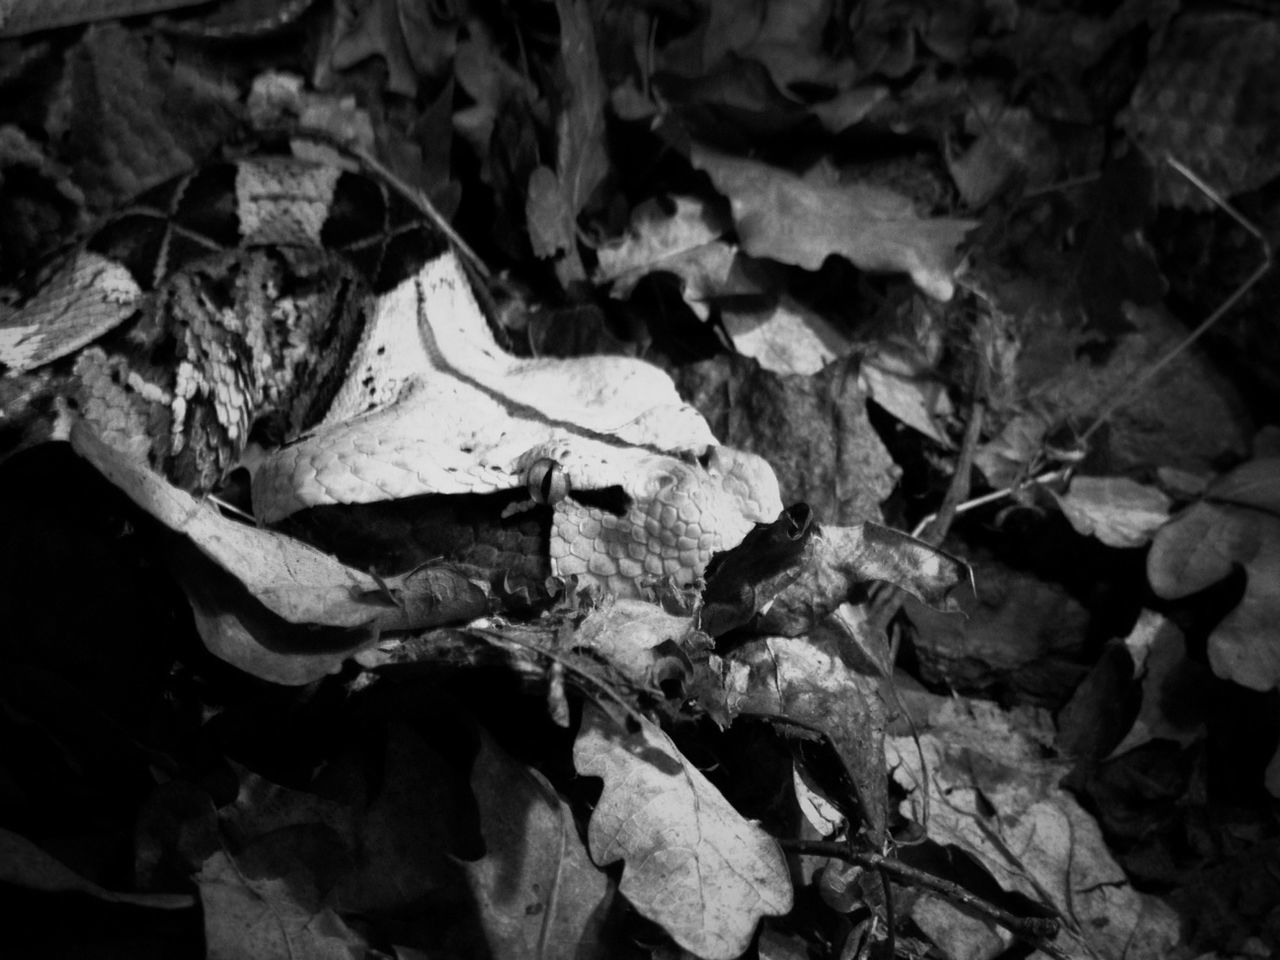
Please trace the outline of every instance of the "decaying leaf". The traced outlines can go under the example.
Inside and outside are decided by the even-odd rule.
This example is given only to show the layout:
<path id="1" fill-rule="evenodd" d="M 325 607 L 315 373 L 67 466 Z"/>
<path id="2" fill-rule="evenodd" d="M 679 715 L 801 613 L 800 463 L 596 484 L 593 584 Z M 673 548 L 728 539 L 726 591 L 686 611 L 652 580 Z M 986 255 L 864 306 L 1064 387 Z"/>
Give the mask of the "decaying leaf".
<path id="1" fill-rule="evenodd" d="M 502 58 L 489 29 L 479 18 L 468 21 L 468 36 L 460 42 L 454 61 L 454 72 L 457 83 L 475 103 L 455 112 L 452 117 L 452 124 L 457 133 L 469 143 L 482 164 L 482 176 L 487 177 L 491 160 L 490 145 L 496 120 L 505 101 L 533 102 L 537 97 L 537 90 L 528 78 L 518 72 Z"/>
<path id="2" fill-rule="evenodd" d="M 755 361 L 730 353 L 680 368 L 676 375 L 681 390 L 707 419 L 715 436 L 728 445 L 760 453 L 776 471 L 784 503 L 804 501 L 823 523 L 848 524 L 880 517 L 880 504 L 892 491 L 901 473 L 868 418 L 865 395 L 858 376 L 856 358 L 850 357 L 830 363 L 814 376 L 779 375 L 764 369 Z"/>
<path id="3" fill-rule="evenodd" d="M 950 592 L 970 579 L 966 564 L 905 533 L 871 523 L 845 527 L 825 526 L 812 538 L 800 567 L 800 574 L 776 596 L 753 624 L 758 631 L 796 637 L 810 630 L 845 601 L 854 586 L 880 580 L 894 585 L 931 606 L 945 607 Z"/>
<path id="4" fill-rule="evenodd" d="M 940 300 L 949 300 L 954 290 L 952 276 L 959 263 L 958 248 L 966 233 L 976 225 L 975 220 L 918 218 L 910 199 L 884 187 L 858 183 L 843 184 L 827 182 L 818 173 L 803 177 L 769 165 L 695 145 L 690 158 L 694 166 L 707 172 L 716 186 L 731 202 L 734 219 L 744 250 L 753 256 L 766 257 L 816 271 L 827 257 L 838 253 L 866 271 L 907 272 L 922 291 Z"/>
<path id="5" fill-rule="evenodd" d="M 820 314 L 786 294 L 759 310 L 746 307 L 727 307 L 722 314 L 723 322 L 736 350 L 742 355 L 756 359 L 764 369 L 780 374 L 805 375 L 816 374 L 830 362 L 848 354 L 853 347 L 850 339 Z"/>
<path id="6" fill-rule="evenodd" d="M 670 273 L 680 278 L 684 300 L 700 318 L 708 315 L 708 300 L 761 293 L 769 287 L 766 267 L 741 253 L 736 246 L 722 239 L 731 226 L 726 210 L 691 196 L 674 196 L 667 205 L 651 199 L 635 207 L 627 233 L 597 249 L 598 267 L 594 278 L 597 283 L 609 283 L 614 297 L 627 297 L 643 277 L 656 272 Z"/>
<path id="7" fill-rule="evenodd" d="M 760 917 L 785 914 L 792 908 L 793 896 L 786 863 L 775 840 L 732 808 L 716 788 L 682 756 L 662 730 L 645 719 L 637 733 L 624 734 L 600 709 L 589 706 L 584 712 L 582 729 L 574 748 L 574 763 L 580 775 L 602 777 L 605 788 L 590 820 L 587 837 L 592 857 L 601 867 L 623 859 L 624 869 L 619 890 L 640 913 L 662 926 L 678 944 L 705 960 L 733 960 L 747 948 Z"/>
<path id="8" fill-rule="evenodd" d="M 482 732 L 480 752 L 472 768 L 471 785 L 478 803 L 486 856 L 461 866 L 481 913 L 479 919 L 492 955 L 517 960 L 587 960 L 609 956 L 601 926 L 614 891 L 607 875 L 592 863 L 575 825 L 572 812 L 541 773 L 516 762 Z"/>
<path id="9" fill-rule="evenodd" d="M 769 637 L 750 640 L 726 656 L 728 675 L 727 701 L 731 712 L 783 717 L 824 732 L 831 740 L 854 781 L 858 800 L 873 846 L 883 839 L 887 814 L 886 777 L 884 762 L 885 709 L 876 680 L 849 669 L 832 645 L 806 638 Z"/>
<path id="10" fill-rule="evenodd" d="M 586 278 L 576 247 L 576 218 L 609 170 L 604 143 L 604 106 L 607 99 L 596 53 L 591 15 L 584 0 L 557 0 L 556 7 L 559 15 L 562 76 L 557 124 L 557 151 L 556 170 L 541 165 L 534 172 L 529 183 L 526 215 L 535 254 L 541 258 L 557 257 L 557 271 L 563 286 Z"/>
<path id="11" fill-rule="evenodd" d="M 403 24 L 401 8 L 407 6 L 399 0 L 368 0 L 357 17 L 350 21 L 346 30 L 337 40 L 330 53 L 333 67 L 338 70 L 346 70 L 371 57 L 379 57 L 384 61 L 387 74 L 387 88 L 390 92 L 411 97 L 417 94 L 419 83 L 419 73 L 413 52 L 407 42 L 407 33 Z"/>
<path id="12" fill-rule="evenodd" d="M 1202 710 L 1195 681 L 1198 672 L 1205 673 L 1203 666 L 1187 660 L 1185 636 L 1179 628 L 1164 617 L 1151 611 L 1144 611 L 1124 642 L 1134 661 L 1134 675 L 1141 680 L 1142 698 L 1138 714 L 1123 739 L 1110 753 L 1113 758 L 1156 739 L 1171 740 L 1185 746 L 1203 737 L 1205 732 Z"/>
<path id="13" fill-rule="evenodd" d="M 710 638 L 695 628 L 692 619 L 671 614 L 655 604 L 636 600 L 619 599 L 606 602 L 588 615 L 574 635 L 574 649 L 591 651 L 639 687 L 656 687 L 673 656 L 688 657 L 711 648 Z"/>
<path id="14" fill-rule="evenodd" d="M 1058 784 L 1068 768 L 1064 763 L 1046 758 L 1042 746 L 1024 732 L 998 706 L 987 702 L 933 699 L 935 706 L 917 747 L 910 737 L 889 737 L 887 761 L 895 779 L 910 794 L 901 807 L 903 814 L 921 820 L 925 791 L 928 795 L 930 837 L 937 842 L 955 845 L 977 859 L 1002 887 L 1048 904 L 1063 917 L 1064 927 L 1055 944 L 1068 957 L 1119 956 L 1148 960 L 1165 957 L 1179 939 L 1176 914 L 1158 898 L 1135 891 L 1107 850 L 1097 823 Z M 1043 717 L 1036 729 L 1044 739 L 1053 736 Z M 1033 720 L 1028 710 L 1019 715 L 1024 724 Z"/>
<path id="15" fill-rule="evenodd" d="M 316 890 L 307 891 L 283 876 L 256 876 L 252 866 L 238 861 L 222 850 L 208 858 L 196 879 L 204 907 L 206 952 L 210 960 L 232 960 L 246 956 L 304 956 L 330 960 L 353 960 L 366 954 L 369 945 L 330 908 L 319 905 Z"/>
<path id="16" fill-rule="evenodd" d="M 954 412 L 942 383 L 935 375 L 921 348 L 915 344 L 885 343 L 871 349 L 863 358 L 859 373 L 869 398 L 900 421 L 945 447 L 951 446 L 951 442 L 941 426 Z"/>

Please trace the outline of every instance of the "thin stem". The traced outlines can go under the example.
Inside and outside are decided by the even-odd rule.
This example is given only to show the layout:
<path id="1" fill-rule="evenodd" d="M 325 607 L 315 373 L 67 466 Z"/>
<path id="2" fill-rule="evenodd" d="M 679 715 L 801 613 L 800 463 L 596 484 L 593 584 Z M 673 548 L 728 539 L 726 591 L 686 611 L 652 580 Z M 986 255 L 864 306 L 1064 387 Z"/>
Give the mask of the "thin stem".
<path id="1" fill-rule="evenodd" d="M 1061 927 L 1060 920 L 1053 918 L 1019 917 L 971 893 L 960 885 L 875 853 L 855 851 L 846 843 L 833 841 L 814 841 L 781 839 L 780 843 L 784 849 L 797 854 L 830 857 L 878 871 L 905 883 L 931 890 L 989 919 L 1054 957 L 1066 958 L 1051 942 L 1057 935 Z"/>

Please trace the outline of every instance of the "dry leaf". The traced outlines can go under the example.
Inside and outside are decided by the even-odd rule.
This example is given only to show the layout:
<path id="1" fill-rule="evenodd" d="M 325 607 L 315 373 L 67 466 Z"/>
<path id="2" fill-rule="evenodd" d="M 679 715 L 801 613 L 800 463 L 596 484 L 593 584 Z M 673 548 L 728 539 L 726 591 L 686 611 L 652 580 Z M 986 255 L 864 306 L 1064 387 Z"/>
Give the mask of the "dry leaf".
<path id="1" fill-rule="evenodd" d="M 1161 960 L 1179 943 L 1177 915 L 1157 897 L 1136 892 L 1108 851 L 1097 823 L 1058 784 L 1069 768 L 1062 762 L 1046 759 L 1045 748 L 995 705 L 987 702 L 933 699 L 938 706 L 917 745 L 910 737 L 889 737 L 888 762 L 895 780 L 910 794 L 902 805 L 902 814 L 921 821 L 924 791 L 929 791 L 929 836 L 938 843 L 955 845 L 977 859 L 1004 889 L 1018 892 L 1038 902 L 1046 900 L 1067 922 L 1054 944 L 1070 958 L 1125 956 L 1134 960 Z M 1025 711 L 1017 717 L 1046 743 L 1053 738 L 1048 719 Z"/>
<path id="2" fill-rule="evenodd" d="M 1078 477 L 1073 479 L 1067 493 L 1052 493 L 1075 531 L 1085 536 L 1093 536 L 1108 546 L 1121 549 L 1143 546 L 1168 519 L 1173 501 L 1160 490 L 1124 477 Z"/>
<path id="3" fill-rule="evenodd" d="M 863 358 L 859 373 L 869 398 L 897 419 L 945 447 L 953 446 L 941 425 L 954 411 L 943 385 L 933 374 L 933 369 L 918 346 L 885 342 L 870 348 Z"/>
<path id="4" fill-rule="evenodd" d="M 893 491 L 901 472 L 867 418 L 865 398 L 851 358 L 829 364 L 813 377 L 784 376 L 762 369 L 757 362 L 731 353 L 680 368 L 676 374 L 682 392 L 705 415 L 715 435 L 728 445 L 762 454 L 776 471 L 784 503 L 806 502 L 822 523 L 849 524 L 880 517 L 880 503 Z"/>
<path id="5" fill-rule="evenodd" d="M 953 275 L 960 262 L 958 246 L 976 221 L 953 219 L 920 219 L 915 213 L 911 199 L 884 187 L 862 183 L 834 184 L 821 181 L 818 176 L 800 177 L 785 170 L 694 145 L 690 158 L 694 166 L 707 172 L 718 190 L 729 198 L 743 249 L 753 256 L 765 257 L 817 271 L 829 255 L 840 254 L 867 271 L 907 272 L 922 291 L 940 300 L 949 300 L 954 290 Z"/>
<path id="6" fill-rule="evenodd" d="M 477 802 L 487 855 L 461 865 L 479 910 L 479 921 L 492 956 L 520 960 L 602 960 L 612 953 L 602 939 L 602 924 L 614 891 L 606 874 L 593 865 L 576 828 L 572 811 L 541 774 L 506 755 L 482 729 L 480 751 L 472 767 L 471 786 Z"/>
<path id="7" fill-rule="evenodd" d="M 383 59 L 387 72 L 387 91 L 412 98 L 418 92 L 419 80 L 413 57 L 407 45 L 405 33 L 401 23 L 400 0 L 367 0 L 363 9 L 345 33 L 337 39 L 330 52 L 330 59 L 335 70 L 346 70 L 371 57 L 377 56 Z"/>
<path id="8" fill-rule="evenodd" d="M 309 683 L 339 669 L 344 660 L 372 642 L 382 630 L 408 629 L 465 619 L 483 611 L 484 597 L 462 574 L 447 567 L 422 568 L 388 582 L 380 582 L 291 537 L 223 517 L 211 503 L 193 498 L 144 466 L 113 450 L 78 424 L 72 430 L 72 447 L 136 503 L 168 528 L 190 540 L 191 548 L 176 545 L 170 557 L 174 572 L 188 595 L 202 640 L 214 654 L 240 668 L 271 682 L 294 685 Z"/>
<path id="9" fill-rule="evenodd" d="M 595 283 L 611 283 L 611 294 L 616 297 L 628 297 L 640 279 L 652 273 L 671 273 L 680 279 L 683 298 L 697 316 L 705 320 L 709 314 L 707 302 L 713 299 L 763 293 L 772 286 L 766 265 L 743 255 L 736 246 L 721 239 L 732 225 L 716 206 L 693 197 L 675 196 L 666 204 L 652 198 L 636 207 L 626 234 L 598 248 Z"/>
<path id="10" fill-rule="evenodd" d="M 245 957 L 306 957 L 318 960 L 357 960 L 367 955 L 369 945 L 330 908 L 320 906 L 314 890 L 302 892 L 289 878 L 257 874 L 225 852 L 219 850 L 206 860 L 196 879 L 204 909 L 206 956 L 211 960 L 238 960 Z"/>
<path id="11" fill-rule="evenodd" d="M 606 603 L 591 612 L 574 634 L 573 645 L 576 650 L 589 650 L 617 670 L 632 683 L 642 687 L 656 686 L 655 667 L 666 662 L 670 654 L 658 649 L 669 643 L 688 655 L 711 646 L 710 639 L 694 627 L 692 619 L 671 614 L 658 605 L 638 600 L 618 599 Z"/>
<path id="12" fill-rule="evenodd" d="M 776 596 L 755 623 L 758 631 L 796 637 L 814 628 L 846 600 L 855 586 L 875 581 L 889 582 L 931 607 L 947 607 L 950 592 L 970 580 L 968 567 L 961 561 L 905 533 L 872 522 L 848 527 L 824 526 L 811 539 L 801 563 L 799 575 Z"/>
<path id="13" fill-rule="evenodd" d="M 110 891 L 85 878 L 24 837 L 0 827 L 0 882 L 35 891 L 86 894 L 102 901 L 159 909 L 185 909 L 194 906 L 194 899 L 188 894 L 134 893 Z"/>
<path id="14" fill-rule="evenodd" d="M 705 960 L 733 960 L 746 950 L 760 917 L 787 914 L 794 898 L 787 866 L 777 843 L 757 825 L 743 818 L 699 771 L 682 756 L 662 730 L 645 719 L 638 733 L 625 734 L 601 711 L 592 705 L 584 711 L 582 728 L 574 748 L 574 763 L 580 775 L 602 777 L 605 787 L 589 823 L 588 840 L 593 859 L 601 866 L 624 860 L 620 891 L 640 913 L 663 927 L 678 944 Z"/>
<path id="15" fill-rule="evenodd" d="M 1186 746 L 1204 737 L 1205 730 L 1200 700 L 1197 696 L 1196 670 L 1203 671 L 1203 666 L 1193 664 L 1186 658 L 1186 642 L 1182 631 L 1164 617 L 1146 609 L 1124 642 L 1133 660 L 1135 677 L 1140 678 L 1142 691 L 1141 705 L 1129 731 L 1108 756 L 1116 757 L 1156 739 L 1170 740 Z"/>
<path id="16" fill-rule="evenodd" d="M 877 681 L 850 669 L 835 650 L 835 645 L 806 638 L 770 637 L 751 640 L 725 656 L 729 672 L 727 698 L 731 712 L 785 717 L 821 731 L 829 736 L 854 781 L 873 845 L 881 841 L 887 820 L 886 774 L 884 764 L 885 712 Z"/>
<path id="17" fill-rule="evenodd" d="M 814 375 L 832 361 L 848 354 L 852 348 L 851 339 L 821 315 L 785 294 L 767 308 L 755 310 L 728 306 L 722 311 L 722 321 L 736 350 L 742 355 L 756 359 L 764 369 L 780 374 Z"/>

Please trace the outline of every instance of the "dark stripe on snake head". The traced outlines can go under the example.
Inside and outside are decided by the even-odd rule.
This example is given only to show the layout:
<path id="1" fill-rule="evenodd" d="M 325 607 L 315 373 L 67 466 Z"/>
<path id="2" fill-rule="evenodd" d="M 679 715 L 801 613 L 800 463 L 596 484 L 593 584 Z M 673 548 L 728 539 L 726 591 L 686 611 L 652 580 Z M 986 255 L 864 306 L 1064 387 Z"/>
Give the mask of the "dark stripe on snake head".
<path id="1" fill-rule="evenodd" d="M 176 208 L 191 175 L 187 173 L 174 177 L 146 190 L 129 201 L 126 210 L 144 209 L 168 214 Z"/>
<path id="2" fill-rule="evenodd" d="M 173 210 L 172 220 L 176 227 L 209 241 L 212 245 L 222 248 L 234 247 L 241 239 L 241 226 L 238 215 L 236 189 L 237 164 L 222 162 L 207 165 L 192 173 Z M 180 269 L 187 264 L 181 261 L 175 262 L 171 260 L 168 270 Z"/>
<path id="3" fill-rule="evenodd" d="M 377 296 L 388 292 L 404 280 L 415 275 L 424 264 L 448 250 L 448 242 L 440 232 L 422 222 L 419 212 L 402 197 L 387 190 L 383 184 L 354 173 L 342 172 L 334 187 L 331 209 L 321 231 L 321 245 L 341 252 L 361 273 Z"/>
<path id="4" fill-rule="evenodd" d="M 152 291 L 163 275 L 162 256 L 170 225 L 166 214 L 137 212 L 124 214 L 111 220 L 90 237 L 86 245 L 89 250 L 100 254 L 120 264 L 127 269 L 142 291 Z"/>
<path id="5" fill-rule="evenodd" d="M 240 238 L 235 191 L 235 164 L 217 163 L 157 185 L 136 198 L 126 209 L 105 224 L 87 242 L 88 249 L 113 259 L 126 268 L 142 290 L 151 291 L 167 276 L 220 249 L 235 246 Z"/>

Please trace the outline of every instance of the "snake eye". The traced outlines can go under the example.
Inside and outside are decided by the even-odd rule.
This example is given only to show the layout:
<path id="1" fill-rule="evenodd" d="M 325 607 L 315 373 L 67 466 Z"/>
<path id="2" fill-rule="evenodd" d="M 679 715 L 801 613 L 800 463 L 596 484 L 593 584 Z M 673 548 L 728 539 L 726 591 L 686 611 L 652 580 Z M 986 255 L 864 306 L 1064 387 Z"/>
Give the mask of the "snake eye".
<path id="1" fill-rule="evenodd" d="M 528 470 L 526 481 L 530 495 L 534 501 L 540 504 L 554 504 L 564 499 L 569 493 L 569 485 L 562 468 L 557 461 L 547 458 L 542 458 L 533 463 Z"/>

